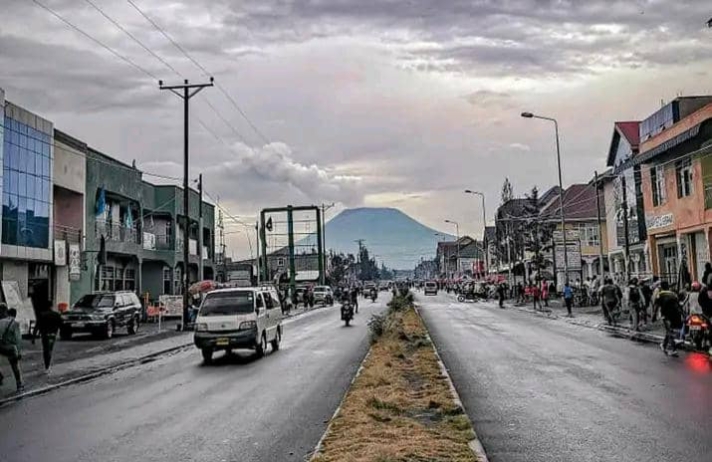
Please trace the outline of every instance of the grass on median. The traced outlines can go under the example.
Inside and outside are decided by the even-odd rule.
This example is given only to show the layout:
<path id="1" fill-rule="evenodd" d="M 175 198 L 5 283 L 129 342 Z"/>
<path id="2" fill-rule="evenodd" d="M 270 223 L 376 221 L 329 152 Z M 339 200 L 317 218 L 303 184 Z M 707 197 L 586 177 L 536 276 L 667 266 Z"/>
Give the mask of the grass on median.
<path id="1" fill-rule="evenodd" d="M 394 462 L 398 461 L 431 462 L 447 461 L 468 462 L 477 460 L 469 448 L 467 443 L 475 437 L 470 422 L 460 406 L 455 404 L 448 382 L 441 372 L 438 361 L 421 319 L 412 307 L 412 301 L 404 298 L 392 302 L 380 336 L 374 336 L 374 344 L 360 374 L 349 391 L 323 442 L 320 453 L 313 458 L 313 462 Z"/>

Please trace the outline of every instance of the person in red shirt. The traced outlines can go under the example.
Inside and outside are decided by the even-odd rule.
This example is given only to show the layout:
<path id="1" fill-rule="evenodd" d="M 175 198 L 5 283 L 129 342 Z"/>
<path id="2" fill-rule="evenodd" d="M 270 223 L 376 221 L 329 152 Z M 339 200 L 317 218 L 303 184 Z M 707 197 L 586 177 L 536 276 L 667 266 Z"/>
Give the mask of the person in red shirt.
<path id="1" fill-rule="evenodd" d="M 541 304 L 540 299 L 541 295 L 539 287 L 535 284 L 531 284 L 530 288 L 530 292 L 532 296 L 533 302 L 533 306 L 536 311 L 537 308 L 541 309 Z"/>

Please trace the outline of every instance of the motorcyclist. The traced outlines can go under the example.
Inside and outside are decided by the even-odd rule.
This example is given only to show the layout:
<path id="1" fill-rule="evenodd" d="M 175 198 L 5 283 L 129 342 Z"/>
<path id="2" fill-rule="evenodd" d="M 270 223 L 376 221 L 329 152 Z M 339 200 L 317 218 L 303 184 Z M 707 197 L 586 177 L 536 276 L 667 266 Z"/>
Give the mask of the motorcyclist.
<path id="1" fill-rule="evenodd" d="M 375 301 L 377 297 L 377 289 L 374 287 L 373 286 L 370 290 L 370 294 L 369 294 L 371 299 L 375 302 Z"/>
<path id="2" fill-rule="evenodd" d="M 666 332 L 665 337 L 660 346 L 665 355 L 677 356 L 676 346 L 675 341 L 676 335 L 683 326 L 683 317 L 679 302 L 678 296 L 673 292 L 669 290 L 669 285 L 667 281 L 661 281 L 660 290 L 655 301 L 656 308 L 658 308 L 664 323 Z"/>
<path id="3" fill-rule="evenodd" d="M 628 290 L 628 295 L 629 309 L 633 318 L 633 327 L 636 331 L 640 329 L 641 324 L 643 325 L 647 324 L 647 314 L 645 302 L 645 298 L 638 283 L 638 278 L 632 277 L 629 283 Z"/>
<path id="4" fill-rule="evenodd" d="M 622 298 L 622 294 L 620 288 L 614 284 L 612 278 L 607 278 L 601 289 L 601 300 L 604 316 L 609 325 L 613 325 L 614 321 L 612 313 L 619 308 Z"/>

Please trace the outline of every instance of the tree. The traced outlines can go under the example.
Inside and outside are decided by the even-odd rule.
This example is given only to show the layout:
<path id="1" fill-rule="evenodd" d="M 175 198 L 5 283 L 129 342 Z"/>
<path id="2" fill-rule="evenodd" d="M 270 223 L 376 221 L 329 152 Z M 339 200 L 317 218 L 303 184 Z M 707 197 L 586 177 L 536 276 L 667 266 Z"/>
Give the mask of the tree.
<path id="1" fill-rule="evenodd" d="M 377 280 L 379 277 L 379 271 L 375 259 L 371 258 L 370 257 L 367 247 L 365 245 L 361 245 L 359 253 L 359 258 L 360 266 L 359 279 L 363 281 Z"/>
<path id="2" fill-rule="evenodd" d="M 384 263 L 382 261 L 381 266 L 379 273 L 380 280 L 390 280 L 394 279 L 394 275 L 392 271 L 386 267 Z"/>
<path id="3" fill-rule="evenodd" d="M 548 263 L 543 254 L 553 248 L 553 237 L 554 225 L 544 220 L 541 215 L 541 203 L 538 196 L 538 189 L 535 185 L 526 197 L 524 226 L 522 230 L 523 246 L 525 250 L 534 254 L 531 261 L 533 270 L 539 275 L 541 271 L 547 267 Z"/>
<path id="4" fill-rule="evenodd" d="M 508 178 L 505 178 L 505 180 L 503 186 L 502 185 L 501 200 L 502 204 L 506 203 L 507 202 L 513 198 L 513 188 Z"/>

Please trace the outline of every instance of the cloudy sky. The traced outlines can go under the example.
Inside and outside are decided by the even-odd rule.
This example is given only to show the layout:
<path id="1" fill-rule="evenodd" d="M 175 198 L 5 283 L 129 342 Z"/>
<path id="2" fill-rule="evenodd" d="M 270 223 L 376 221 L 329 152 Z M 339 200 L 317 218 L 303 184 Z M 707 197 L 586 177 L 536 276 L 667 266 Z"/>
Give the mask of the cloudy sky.
<path id="1" fill-rule="evenodd" d="M 60 129 L 123 161 L 135 160 L 144 171 L 179 177 L 182 173 L 182 101 L 157 87 L 156 77 L 172 84 L 186 78 L 199 83 L 212 74 L 222 89 L 209 88 L 191 100 L 191 174 L 204 173 L 206 190 L 234 215 L 253 222 L 259 208 L 286 204 L 337 203 L 337 207 L 386 206 L 399 208 L 426 224 L 450 232 L 443 219 L 459 220 L 463 231 L 478 235 L 481 229 L 481 209 L 475 197 L 462 194 L 465 187 L 486 193 L 489 218 L 498 204 L 502 182 L 508 176 L 518 196 L 536 185 L 545 190 L 556 182 L 555 145 L 551 123 L 520 118 L 524 109 L 559 119 L 564 183 L 589 181 L 595 169 L 603 170 L 614 120 L 640 120 L 674 96 L 712 93 L 712 31 L 704 24 L 712 15 L 712 5 L 707 0 L 471 0 L 367 1 L 363 0 L 0 0 L 0 83 L 8 99 L 50 119 Z M 47 7 L 142 69 L 136 68 L 61 21 L 37 3 Z M 243 257 L 248 248 L 243 234 L 230 234 L 231 252 Z M 192 62 L 139 12 L 143 12 L 193 58 Z M 118 27 L 122 27 L 147 48 L 143 48 Z"/>

